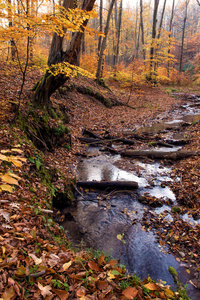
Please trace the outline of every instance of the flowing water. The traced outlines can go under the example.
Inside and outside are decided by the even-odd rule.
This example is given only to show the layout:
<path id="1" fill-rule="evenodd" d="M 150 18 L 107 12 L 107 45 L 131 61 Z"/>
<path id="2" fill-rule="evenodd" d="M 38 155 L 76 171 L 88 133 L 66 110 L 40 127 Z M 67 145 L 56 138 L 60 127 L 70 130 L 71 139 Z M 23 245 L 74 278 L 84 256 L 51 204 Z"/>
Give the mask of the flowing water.
<path id="1" fill-rule="evenodd" d="M 66 214 L 66 219 L 63 225 L 68 231 L 68 237 L 75 245 L 79 245 L 81 240 L 83 241 L 85 246 L 101 250 L 109 254 L 116 259 L 121 258 L 121 262 L 126 265 L 127 269 L 130 273 L 136 273 L 142 279 L 149 275 L 156 280 L 160 279 L 166 282 L 172 286 L 174 285 L 172 276 L 168 272 L 169 265 L 176 269 L 182 282 L 188 284 L 188 295 L 194 300 L 200 299 L 200 290 L 194 288 L 189 282 L 193 275 L 188 275 L 184 264 L 178 263 L 173 255 L 167 253 L 168 249 L 160 246 L 156 241 L 156 237 L 154 233 L 145 231 L 140 222 L 145 211 L 149 210 L 158 215 L 164 211 L 169 213 L 166 218 L 170 219 L 171 206 L 176 205 L 176 198 L 170 187 L 174 180 L 179 180 L 179 178 L 172 179 L 170 175 L 172 172 L 170 166 L 163 166 L 159 161 L 149 161 L 145 162 L 138 159 L 130 159 L 133 166 L 131 171 L 123 170 L 115 165 L 121 160 L 120 155 L 115 155 L 103 154 L 96 148 L 89 148 L 90 156 L 94 150 L 96 157 L 81 160 L 77 168 L 77 179 L 80 181 L 104 180 L 109 181 L 137 181 L 139 187 L 137 191 L 106 192 L 103 196 L 102 192 L 92 191 L 83 192 L 83 196 L 77 195 L 77 206 L 74 208 L 67 208 L 62 211 Z M 160 124 L 155 124 L 149 127 L 142 128 L 137 131 L 141 132 L 154 134 L 160 132 L 166 133 L 166 140 L 173 139 L 178 141 L 182 140 L 182 136 L 178 136 L 174 134 L 173 130 L 179 127 L 186 122 L 195 122 L 200 120 L 200 111 L 194 104 L 200 103 L 199 97 L 192 103 L 182 105 L 181 109 L 174 112 L 176 119 Z M 138 199 L 144 195 L 148 195 L 163 199 L 164 204 L 160 207 L 150 209 L 149 206 L 142 204 Z M 195 221 L 186 214 L 181 217 L 194 226 L 200 221 Z M 117 235 L 123 233 L 126 243 L 122 247 L 121 242 L 117 239 Z M 179 148 L 175 147 L 169 150 L 175 151 Z"/>

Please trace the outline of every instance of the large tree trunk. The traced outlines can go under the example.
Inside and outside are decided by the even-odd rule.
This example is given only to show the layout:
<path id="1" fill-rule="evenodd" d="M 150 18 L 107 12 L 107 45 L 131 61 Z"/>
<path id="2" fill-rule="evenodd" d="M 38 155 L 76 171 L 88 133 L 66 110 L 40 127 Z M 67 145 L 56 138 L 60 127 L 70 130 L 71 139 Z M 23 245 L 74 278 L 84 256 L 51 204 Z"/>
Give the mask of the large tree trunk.
<path id="1" fill-rule="evenodd" d="M 66 52 L 62 52 L 62 40 L 55 36 L 53 39 L 52 43 L 56 43 L 50 49 L 51 54 L 49 57 L 49 65 L 58 63 L 63 62 L 67 62 L 73 65 L 77 65 L 77 60 L 80 50 L 80 46 L 82 41 L 82 37 L 84 32 L 84 28 L 88 24 L 88 19 L 83 22 L 81 31 L 74 33 L 71 40 L 69 48 Z M 42 106 L 48 109 L 51 105 L 50 98 L 53 93 L 61 86 L 65 83 L 68 78 L 63 74 L 59 74 L 55 76 L 48 71 L 47 70 L 45 74 L 42 78 L 34 87 L 33 89 L 35 92 L 33 97 L 33 101 L 38 105 Z M 82 7 L 83 10 L 88 11 L 92 11 L 95 1 L 96 0 L 84 0 Z"/>

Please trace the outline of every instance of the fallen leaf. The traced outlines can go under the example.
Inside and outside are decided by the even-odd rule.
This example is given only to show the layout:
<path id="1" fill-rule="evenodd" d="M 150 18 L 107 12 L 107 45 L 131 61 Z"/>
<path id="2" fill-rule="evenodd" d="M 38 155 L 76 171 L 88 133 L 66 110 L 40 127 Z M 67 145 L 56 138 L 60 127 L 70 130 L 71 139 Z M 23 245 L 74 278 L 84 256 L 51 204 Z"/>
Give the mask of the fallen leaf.
<path id="1" fill-rule="evenodd" d="M 80 298 L 85 296 L 86 292 L 86 287 L 85 289 L 82 285 L 80 288 L 76 290 L 76 297 L 79 297 Z"/>
<path id="2" fill-rule="evenodd" d="M 52 288 L 50 285 L 42 286 L 43 285 L 38 282 L 38 288 L 40 289 L 41 293 L 44 298 L 47 296 L 51 295 L 52 293 L 50 291 Z"/>
<path id="3" fill-rule="evenodd" d="M 172 296 L 173 298 L 174 294 L 170 289 L 166 288 L 165 290 L 165 294 L 168 296 Z"/>
<path id="4" fill-rule="evenodd" d="M 91 270 L 96 271 L 98 272 L 99 270 L 99 268 L 97 264 L 93 261 L 89 261 L 88 263 L 88 267 L 89 266 Z"/>
<path id="5" fill-rule="evenodd" d="M 62 270 L 62 271 L 66 271 L 72 264 L 72 261 L 70 261 L 68 262 L 64 264 L 63 263 Z"/>
<path id="6" fill-rule="evenodd" d="M 100 266 L 104 261 L 105 257 L 103 253 L 100 257 L 98 262 Z"/>
<path id="7" fill-rule="evenodd" d="M 18 181 L 11 176 L 9 176 L 11 175 L 7 173 L 5 174 L 0 176 L 0 177 L 2 181 L 7 183 L 10 184 L 18 185 Z"/>
<path id="8" fill-rule="evenodd" d="M 69 293 L 68 292 L 64 290 L 60 290 L 53 288 L 52 291 L 53 292 L 58 296 L 60 300 L 64 300 L 68 299 L 69 295 Z"/>
<path id="9" fill-rule="evenodd" d="M 4 184 L 2 185 L 0 185 L 0 191 L 6 191 L 12 193 L 13 191 L 13 190 L 12 186 Z"/>
<path id="10" fill-rule="evenodd" d="M 106 290 L 108 286 L 108 282 L 106 281 L 101 281 L 99 279 L 96 283 L 97 288 L 100 290 Z"/>
<path id="11" fill-rule="evenodd" d="M 42 259 L 37 257 L 35 254 L 31 253 L 29 253 L 29 255 L 34 261 L 36 265 L 38 265 L 42 263 Z"/>
<path id="12" fill-rule="evenodd" d="M 8 222 L 10 222 L 10 218 L 9 213 L 5 211 L 2 209 L 0 209 L 0 216 L 1 216 Z"/>
<path id="13" fill-rule="evenodd" d="M 156 291 L 157 289 L 157 287 L 155 283 L 151 282 L 146 284 L 145 283 L 144 287 L 152 291 Z"/>
<path id="14" fill-rule="evenodd" d="M 2 294 L 1 297 L 3 300 L 9 300 L 15 296 L 16 295 L 14 290 L 12 286 L 8 289 L 7 287 L 5 290 Z"/>
<path id="15" fill-rule="evenodd" d="M 133 299 L 137 296 L 138 292 L 138 291 L 137 289 L 132 287 L 129 287 L 125 289 L 122 293 L 127 299 Z"/>

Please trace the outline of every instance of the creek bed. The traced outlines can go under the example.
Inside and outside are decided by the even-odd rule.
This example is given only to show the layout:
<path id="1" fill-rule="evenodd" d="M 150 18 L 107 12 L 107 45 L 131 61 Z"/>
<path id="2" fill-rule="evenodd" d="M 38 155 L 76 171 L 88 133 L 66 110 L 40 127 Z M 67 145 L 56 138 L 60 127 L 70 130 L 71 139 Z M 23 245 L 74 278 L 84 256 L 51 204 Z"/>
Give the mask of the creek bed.
<path id="1" fill-rule="evenodd" d="M 95 157 L 84 159 L 81 160 L 77 168 L 77 179 L 81 181 L 90 181 L 94 180 L 99 181 L 137 181 L 139 187 L 137 191 L 106 191 L 102 192 L 85 190 L 81 191 L 82 195 L 77 194 L 77 206 L 63 209 L 66 219 L 62 225 L 68 232 L 68 237 L 74 245 L 79 245 L 82 240 L 84 245 L 83 246 L 106 252 L 116 259 L 120 257 L 121 261 L 130 273 L 136 273 L 142 279 L 149 275 L 156 280 L 160 279 L 165 281 L 173 287 L 174 285 L 173 279 L 168 271 L 168 267 L 171 266 L 176 269 L 182 282 L 188 284 L 188 295 L 194 300 L 200 299 L 200 290 L 195 288 L 190 284 L 190 280 L 194 278 L 194 273 L 186 273 L 186 265 L 177 261 L 173 255 L 168 253 L 168 249 L 156 243 L 156 234 L 152 231 L 146 231 L 141 222 L 145 212 L 148 210 L 157 215 L 166 212 L 167 214 L 166 218 L 170 221 L 171 215 L 171 207 L 177 205 L 175 196 L 169 186 L 173 184 L 173 180 L 179 180 L 179 178 L 171 178 L 172 170 L 170 166 L 163 165 L 158 161 L 151 160 L 131 159 L 132 169 L 127 171 L 126 164 L 126 159 L 122 158 L 118 155 L 103 154 L 96 148 L 89 148 L 88 153 L 95 153 Z M 176 111 L 176 119 L 162 124 L 155 124 L 149 127 L 139 129 L 139 132 L 148 132 L 155 134 L 163 130 L 167 140 L 173 136 L 173 130 L 185 122 L 194 122 L 199 121 L 200 117 L 199 109 L 189 104 L 182 105 L 179 119 L 177 117 L 178 111 Z M 141 201 L 143 195 L 162 199 L 161 207 L 153 208 Z M 182 218 L 195 226 L 198 222 L 189 217 L 185 214 Z M 117 235 L 124 233 L 124 239 L 126 243 L 122 247 L 121 242 L 117 239 Z M 170 151 L 177 151 L 178 148 L 173 147 Z"/>

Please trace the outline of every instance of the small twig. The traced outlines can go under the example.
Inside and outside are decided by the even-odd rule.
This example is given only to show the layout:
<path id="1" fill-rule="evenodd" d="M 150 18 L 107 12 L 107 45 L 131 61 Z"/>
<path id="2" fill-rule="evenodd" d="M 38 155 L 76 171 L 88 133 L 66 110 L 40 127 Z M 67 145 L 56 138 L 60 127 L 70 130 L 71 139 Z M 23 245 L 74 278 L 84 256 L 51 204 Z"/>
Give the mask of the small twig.
<path id="1" fill-rule="evenodd" d="M 32 274 L 30 274 L 30 277 L 38 277 L 43 275 L 47 272 L 45 271 L 40 271 L 40 272 Z"/>
<path id="2" fill-rule="evenodd" d="M 49 150 L 49 149 L 44 141 L 43 141 L 39 138 L 29 129 L 28 129 L 31 134 L 44 145 L 47 150 Z"/>
<path id="3" fill-rule="evenodd" d="M 82 195 L 80 196 L 84 199 L 86 199 L 76 186 L 75 185 L 75 189 L 79 195 Z"/>

